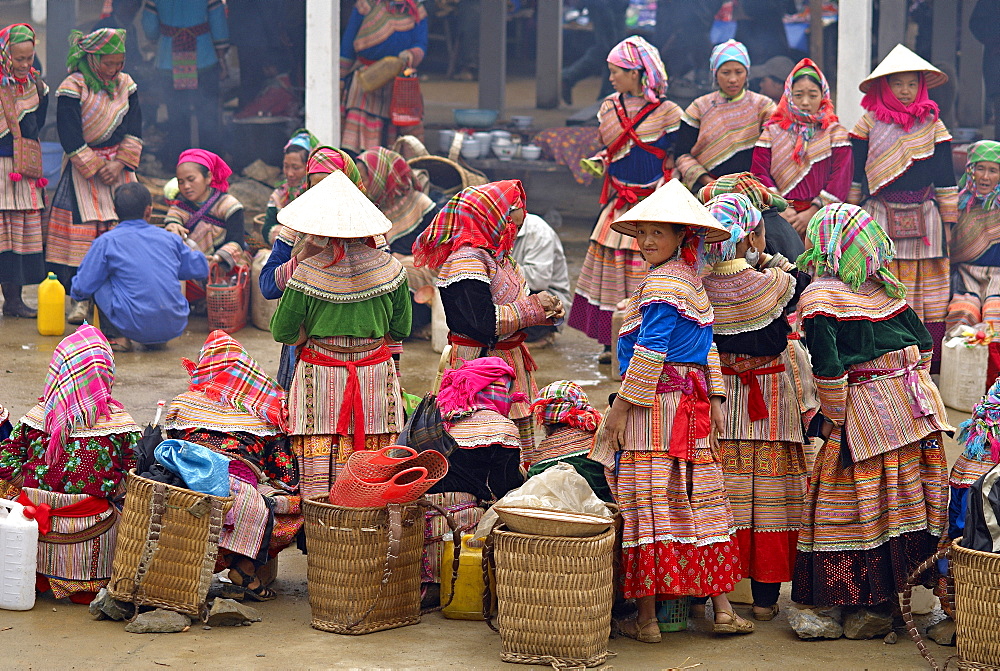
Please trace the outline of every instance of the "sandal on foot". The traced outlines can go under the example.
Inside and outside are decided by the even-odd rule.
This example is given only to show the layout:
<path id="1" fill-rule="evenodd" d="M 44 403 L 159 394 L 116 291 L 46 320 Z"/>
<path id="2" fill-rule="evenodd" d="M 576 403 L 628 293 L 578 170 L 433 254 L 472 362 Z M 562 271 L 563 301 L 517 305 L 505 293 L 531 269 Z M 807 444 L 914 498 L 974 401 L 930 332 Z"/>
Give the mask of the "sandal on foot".
<path id="1" fill-rule="evenodd" d="M 618 621 L 618 627 L 621 634 L 627 637 L 646 643 L 659 643 L 661 640 L 661 633 L 659 627 L 658 620 L 654 618 L 643 623 L 639 623 L 637 618 L 631 618 L 627 620 Z"/>
<path id="2" fill-rule="evenodd" d="M 774 604 L 768 607 L 753 606 L 752 614 L 754 619 L 760 621 L 768 621 L 773 620 L 780 610 L 777 604 Z M 767 610 L 758 611 L 757 608 L 763 608 Z"/>
<path id="3" fill-rule="evenodd" d="M 746 634 L 754 632 L 754 624 L 737 615 L 732 611 L 716 611 L 716 619 L 720 615 L 724 615 L 729 618 L 729 622 L 715 622 L 713 631 L 717 634 Z"/>
<path id="4" fill-rule="evenodd" d="M 234 565 L 230 570 L 235 572 L 241 576 L 242 584 L 230 583 L 223 584 L 221 591 L 224 598 L 230 598 L 236 600 L 241 601 L 245 598 L 258 602 L 268 601 L 276 598 L 277 594 L 272 590 L 262 584 L 257 576 L 248 574 Z M 254 588 L 249 587 L 254 581 L 258 581 L 258 587 Z"/>

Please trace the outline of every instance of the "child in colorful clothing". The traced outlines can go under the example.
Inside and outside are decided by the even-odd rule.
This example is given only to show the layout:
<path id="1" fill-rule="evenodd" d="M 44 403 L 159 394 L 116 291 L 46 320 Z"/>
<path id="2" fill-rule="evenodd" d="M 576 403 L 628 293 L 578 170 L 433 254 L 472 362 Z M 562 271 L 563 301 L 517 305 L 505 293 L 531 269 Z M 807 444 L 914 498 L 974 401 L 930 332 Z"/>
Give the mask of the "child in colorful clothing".
<path id="1" fill-rule="evenodd" d="M 583 161 L 584 165 L 604 179 L 600 202 L 603 207 L 591 237 L 583 268 L 576 284 L 576 292 L 568 324 L 604 345 L 601 363 L 611 362 L 612 314 L 619 303 L 627 299 L 638 285 L 648 268 L 633 239 L 611 230 L 611 223 L 623 212 L 647 196 L 672 173 L 672 150 L 681 117 L 681 108 L 666 99 L 667 75 L 657 49 L 641 37 L 633 36 L 619 43 L 607 56 L 610 79 L 616 92 L 604 100 L 598 113 L 600 140 L 605 147 L 597 157 Z"/>
<path id="2" fill-rule="evenodd" d="M 1000 379 L 997 379 L 980 402 L 974 406 L 971 417 L 959 426 L 960 432 L 956 440 L 965 447 L 952 467 L 949 479 L 951 494 L 949 506 L 949 518 L 948 537 L 954 539 L 963 536 L 969 488 L 1000 461 Z"/>
<path id="3" fill-rule="evenodd" d="M 951 246 L 952 281 L 955 292 L 948 307 L 947 325 L 949 329 L 958 324 L 974 325 L 985 321 L 1000 329 L 1000 209 L 997 202 L 1000 195 L 1000 142 L 984 140 L 969 146 L 966 170 L 959 183 L 959 218 L 952 235 Z"/>
<path id="4" fill-rule="evenodd" d="M 726 596 L 742 576 L 733 518 L 711 432 L 723 430 L 724 385 L 712 336 L 713 311 L 697 270 L 702 237 L 716 243 L 730 236 L 681 183 L 673 179 L 613 224 L 620 233 L 636 236 L 639 246 L 652 269 L 629 300 L 617 347 L 623 382 L 606 417 L 604 434 L 591 457 L 606 466 L 609 483 L 623 515 L 623 596 L 637 599 L 638 617 L 619 623 L 625 635 L 650 644 L 661 640 L 654 607 L 657 598 L 672 599 L 684 596 L 711 596 L 715 609 L 716 633 L 750 633 L 754 625 L 735 614 Z"/>
<path id="5" fill-rule="evenodd" d="M 9 438 L 0 445 L 0 485 L 7 485 L 7 498 L 20 489 L 19 502 L 26 506 L 51 508 L 47 522 L 39 516 L 38 587 L 42 592 L 51 589 L 55 598 L 67 598 L 76 603 L 89 603 L 110 580 L 117 535 L 118 515 L 111 500 L 124 496 L 127 470 L 134 467 L 134 452 L 142 432 L 120 403 L 111 396 L 115 372 L 112 350 L 105 336 L 93 326 L 83 325 L 60 342 L 53 354 L 40 400 L 15 426 Z"/>
<path id="6" fill-rule="evenodd" d="M 887 269 L 906 286 L 906 301 L 931 333 L 934 345 L 932 364 L 936 370 L 939 361 L 950 292 L 947 246 L 948 229 L 958 220 L 957 195 L 952 157 L 951 135 L 940 119 L 938 105 L 928 98 L 927 90 L 947 82 L 946 75 L 902 45 L 897 45 L 860 85 L 863 96 L 862 106 L 867 110 L 851 132 L 854 157 L 854 177 L 847 202 L 859 205 L 883 226 L 896 247 L 895 259 L 887 262 Z"/>
<path id="7" fill-rule="evenodd" d="M 522 456 L 524 461 L 529 467 L 527 476 L 532 477 L 561 462 L 569 463 L 586 479 L 597 496 L 607 502 L 615 501 L 606 478 L 603 465 L 589 458 L 594 449 L 595 433 L 602 419 L 601 413 L 591 405 L 585 391 L 574 382 L 564 380 L 552 383 L 541 389 L 530 407 L 538 422 L 545 430 L 545 436 L 535 449 Z"/>
<path id="8" fill-rule="evenodd" d="M 797 263 L 815 278 L 799 299 L 798 314 L 808 342 L 828 438 L 817 456 L 802 517 L 792 594 L 793 601 L 815 605 L 879 606 L 897 610 L 897 594 L 903 590 L 908 574 L 934 552 L 947 519 L 946 465 L 941 433 L 953 431 L 938 391 L 929 375 L 932 338 L 912 308 L 905 303 L 906 288 L 887 268 L 894 254 L 893 242 L 873 218 L 856 206 L 842 203 L 823 207 L 812 219 L 807 230 L 807 250 Z"/>
<path id="9" fill-rule="evenodd" d="M 791 581 L 806 480 L 803 429 L 795 377 L 794 353 L 787 337 L 792 331 L 784 312 L 808 282 L 808 276 L 796 277 L 797 271 L 787 261 L 775 267 L 773 258 L 761 252 L 766 241 L 762 217 L 745 195 L 723 194 L 707 202 L 708 211 L 731 232 L 730 239 L 709 247 L 708 260 L 714 264 L 703 282 L 715 315 L 713 332 L 725 379 L 725 428 L 720 438 L 720 455 L 728 496 L 735 520 L 743 574 L 751 578 L 754 618 L 769 621 L 776 615 L 780 583 Z"/>

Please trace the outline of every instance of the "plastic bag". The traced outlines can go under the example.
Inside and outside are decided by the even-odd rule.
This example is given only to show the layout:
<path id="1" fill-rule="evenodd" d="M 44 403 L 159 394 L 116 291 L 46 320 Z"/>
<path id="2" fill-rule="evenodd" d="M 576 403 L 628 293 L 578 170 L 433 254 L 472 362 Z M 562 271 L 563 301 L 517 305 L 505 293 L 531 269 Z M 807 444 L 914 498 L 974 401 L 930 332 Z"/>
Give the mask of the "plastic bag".
<path id="1" fill-rule="evenodd" d="M 184 481 L 188 489 L 198 492 L 220 497 L 230 496 L 229 471 L 229 459 L 201 445 L 182 440 L 172 439 L 162 442 L 154 451 L 155 459 L 168 469 L 179 475 Z"/>
<path id="2" fill-rule="evenodd" d="M 565 463 L 560 463 L 528 479 L 524 485 L 509 492 L 495 503 L 484 515 L 479 524 L 474 535 L 475 539 L 483 539 L 489 534 L 499 517 L 495 511 L 496 507 L 513 507 L 550 509 L 595 515 L 608 518 L 614 517 L 606 504 L 597 497 L 584 477 L 578 474 L 572 465 Z"/>

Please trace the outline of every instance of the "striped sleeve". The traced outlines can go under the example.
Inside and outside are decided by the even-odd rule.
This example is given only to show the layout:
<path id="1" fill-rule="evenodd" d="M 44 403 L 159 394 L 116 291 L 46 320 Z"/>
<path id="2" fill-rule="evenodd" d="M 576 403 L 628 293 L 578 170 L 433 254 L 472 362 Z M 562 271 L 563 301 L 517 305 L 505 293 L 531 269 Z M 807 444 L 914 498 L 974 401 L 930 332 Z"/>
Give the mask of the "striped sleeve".
<path id="1" fill-rule="evenodd" d="M 623 378 L 619 394 L 623 399 L 634 405 L 645 407 L 651 407 L 654 401 L 657 384 L 662 373 L 665 360 L 665 354 L 636 345 L 631 360 Z"/>
<path id="2" fill-rule="evenodd" d="M 707 373 L 706 378 L 708 386 L 708 392 L 709 396 L 719 396 L 725 398 L 725 384 L 721 369 L 721 364 L 718 350 L 716 345 L 713 341 L 707 356 Z"/>

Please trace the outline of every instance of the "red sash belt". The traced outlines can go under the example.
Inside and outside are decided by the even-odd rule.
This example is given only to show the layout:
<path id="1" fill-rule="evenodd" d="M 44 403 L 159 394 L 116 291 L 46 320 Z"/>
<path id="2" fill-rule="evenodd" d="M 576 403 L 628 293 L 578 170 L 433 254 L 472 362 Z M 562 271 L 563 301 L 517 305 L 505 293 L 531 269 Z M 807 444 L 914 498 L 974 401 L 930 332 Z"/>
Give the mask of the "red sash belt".
<path id="1" fill-rule="evenodd" d="M 636 129 L 648 116 L 660 106 L 660 102 L 648 103 L 639 110 L 634 117 L 629 118 L 622 102 L 615 101 L 614 107 L 622 130 L 621 134 L 607 146 L 607 154 L 609 158 L 618 153 L 629 140 L 639 147 L 662 161 L 666 158 L 666 151 L 660 148 L 645 142 L 638 136 Z M 615 205 L 616 210 L 622 209 L 627 204 L 635 204 L 639 199 L 652 193 L 653 189 L 648 189 L 648 193 L 638 194 L 643 189 L 635 187 L 626 187 L 616 181 L 614 186 L 619 195 Z M 603 206 L 609 202 L 612 177 L 605 171 L 600 202 Z M 622 189 L 637 192 L 624 195 Z"/>
<path id="2" fill-rule="evenodd" d="M 350 422 L 353 416 L 354 428 L 352 437 L 354 450 L 365 450 L 364 410 L 362 393 L 357 372 L 358 366 L 372 366 L 391 360 L 391 350 L 383 344 L 361 359 L 348 361 L 336 358 L 306 347 L 300 348 L 300 359 L 306 363 L 329 367 L 346 367 L 348 371 L 347 384 L 338 419 L 336 430 L 339 435 L 347 435 Z"/>
<path id="3" fill-rule="evenodd" d="M 51 530 L 51 517 L 83 518 L 100 515 L 108 510 L 110 504 L 107 499 L 91 496 L 76 503 L 58 508 L 53 508 L 47 504 L 35 504 L 28 497 L 23 490 L 16 501 L 24 506 L 24 515 L 29 519 L 33 519 L 38 523 L 39 535 L 47 535 Z"/>
<path id="4" fill-rule="evenodd" d="M 742 384 L 746 387 L 748 392 L 747 401 L 748 414 L 751 421 L 756 421 L 768 418 L 768 411 L 763 397 L 762 390 L 757 377 L 764 375 L 777 374 L 786 370 L 784 363 L 773 366 L 740 370 L 722 365 L 721 370 L 723 374 L 737 376 Z"/>
<path id="5" fill-rule="evenodd" d="M 692 458 L 691 452 L 696 441 L 709 436 L 711 424 L 710 404 L 704 379 L 704 373 L 699 370 L 691 370 L 684 377 L 670 364 L 665 365 L 656 389 L 658 394 L 680 391 L 682 396 L 677 408 L 672 428 L 668 453 L 672 456 L 688 461 Z"/>
<path id="6" fill-rule="evenodd" d="M 531 372 L 539 369 L 537 364 L 531 355 L 527 347 L 523 345 L 526 335 L 523 331 L 519 331 L 513 336 L 505 340 L 499 342 L 491 348 L 484 344 L 472 339 L 456 334 L 449 332 L 448 341 L 453 345 L 473 347 L 489 350 L 508 351 L 520 348 L 526 371 Z"/>

